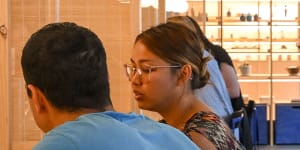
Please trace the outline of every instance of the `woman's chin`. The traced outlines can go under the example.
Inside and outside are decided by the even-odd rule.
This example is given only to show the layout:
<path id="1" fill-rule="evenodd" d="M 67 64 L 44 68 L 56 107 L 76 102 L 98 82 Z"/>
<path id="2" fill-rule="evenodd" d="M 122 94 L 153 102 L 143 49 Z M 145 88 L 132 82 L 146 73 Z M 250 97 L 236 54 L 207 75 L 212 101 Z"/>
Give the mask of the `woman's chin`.
<path id="1" fill-rule="evenodd" d="M 141 109 L 146 110 L 150 110 L 150 107 L 146 105 L 144 104 L 146 103 L 138 102 L 138 107 Z"/>

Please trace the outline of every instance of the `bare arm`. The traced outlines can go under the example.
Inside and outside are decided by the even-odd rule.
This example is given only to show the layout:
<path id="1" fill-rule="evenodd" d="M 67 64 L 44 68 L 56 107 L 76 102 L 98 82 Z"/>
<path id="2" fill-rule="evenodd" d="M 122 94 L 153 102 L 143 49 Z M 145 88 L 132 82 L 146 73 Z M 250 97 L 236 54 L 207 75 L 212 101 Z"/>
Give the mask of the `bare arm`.
<path id="1" fill-rule="evenodd" d="M 196 132 L 190 132 L 190 136 L 193 142 L 200 148 L 202 149 L 200 150 L 217 150 L 215 146 L 214 146 L 212 142 L 211 142 L 204 136 L 203 135 Z"/>
<path id="2" fill-rule="evenodd" d="M 227 88 L 230 96 L 231 98 L 235 98 L 240 96 L 240 88 L 238 80 L 238 78 L 234 69 L 234 68 L 229 65 L 225 63 L 221 63 L 220 65 L 221 71 L 222 74 Z"/>

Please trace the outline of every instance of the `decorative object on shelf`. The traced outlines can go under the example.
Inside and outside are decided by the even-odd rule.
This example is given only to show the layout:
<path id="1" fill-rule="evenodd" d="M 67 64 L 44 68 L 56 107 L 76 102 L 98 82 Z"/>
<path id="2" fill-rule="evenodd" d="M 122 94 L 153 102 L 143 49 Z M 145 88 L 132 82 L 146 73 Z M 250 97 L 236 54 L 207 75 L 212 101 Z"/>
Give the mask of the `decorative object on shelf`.
<path id="1" fill-rule="evenodd" d="M 240 19 L 240 21 L 245 21 L 246 19 L 247 18 L 243 15 L 245 14 L 241 14 Z"/>
<path id="2" fill-rule="evenodd" d="M 248 63 L 245 62 L 239 66 L 240 71 L 242 76 L 249 76 L 251 71 L 251 65 Z"/>
<path id="3" fill-rule="evenodd" d="M 202 14 L 199 10 L 198 14 L 197 19 L 201 21 L 202 21 Z"/>
<path id="4" fill-rule="evenodd" d="M 285 45 L 281 45 L 281 49 L 287 49 L 287 46 Z"/>
<path id="5" fill-rule="evenodd" d="M 288 65 L 287 70 L 290 76 L 297 76 L 297 75 L 299 71 L 299 66 L 289 66 Z"/>
<path id="6" fill-rule="evenodd" d="M 284 8 L 284 15 L 286 18 L 287 14 L 287 5 L 285 5 Z"/>
<path id="7" fill-rule="evenodd" d="M 299 50 L 300 48 L 300 37 L 298 37 L 298 39 L 296 43 L 296 45 L 298 48 Z"/>
<path id="8" fill-rule="evenodd" d="M 252 17 L 250 13 L 248 13 L 247 17 L 247 21 L 252 21 Z"/>
<path id="9" fill-rule="evenodd" d="M 231 14 L 230 7 L 227 12 L 227 17 L 231 17 Z"/>
<path id="10" fill-rule="evenodd" d="M 254 21 L 258 21 L 258 14 L 255 14 L 254 17 Z"/>
<path id="11" fill-rule="evenodd" d="M 193 6 L 191 8 L 191 17 L 195 17 L 195 14 Z"/>

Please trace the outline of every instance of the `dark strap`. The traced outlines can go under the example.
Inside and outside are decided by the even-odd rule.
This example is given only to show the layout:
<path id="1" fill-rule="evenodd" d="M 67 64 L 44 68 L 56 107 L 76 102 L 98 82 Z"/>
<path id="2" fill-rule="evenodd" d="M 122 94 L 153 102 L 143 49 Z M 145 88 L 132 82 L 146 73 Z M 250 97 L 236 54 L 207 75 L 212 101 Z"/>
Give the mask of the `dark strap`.
<path id="1" fill-rule="evenodd" d="M 251 133 L 250 128 L 249 119 L 247 115 L 247 110 L 246 112 L 245 108 L 242 108 L 244 112 L 244 117 L 242 123 L 243 126 L 240 131 L 241 142 L 245 147 L 248 150 L 253 150 L 254 147 L 253 146 Z"/>
<path id="2" fill-rule="evenodd" d="M 238 128 L 239 130 L 239 140 L 244 146 L 247 150 L 253 150 L 253 146 L 251 133 L 250 126 L 249 117 L 248 119 L 246 108 L 244 107 L 240 108 L 242 109 L 233 112 L 230 117 L 230 123 L 229 125 L 233 131 L 234 134 L 234 129 Z"/>

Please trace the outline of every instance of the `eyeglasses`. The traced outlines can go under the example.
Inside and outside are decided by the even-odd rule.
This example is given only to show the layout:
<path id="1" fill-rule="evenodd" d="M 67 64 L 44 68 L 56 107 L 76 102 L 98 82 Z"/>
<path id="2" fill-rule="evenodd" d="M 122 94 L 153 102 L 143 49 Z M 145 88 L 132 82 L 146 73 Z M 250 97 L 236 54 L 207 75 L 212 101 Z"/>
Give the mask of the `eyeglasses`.
<path id="1" fill-rule="evenodd" d="M 136 74 L 136 72 L 139 76 L 139 80 L 140 79 L 143 81 L 149 81 L 150 79 L 150 74 L 154 69 L 161 68 L 179 68 L 182 66 L 180 65 L 175 65 L 159 66 L 152 66 L 145 64 L 144 63 L 143 67 L 139 68 L 130 64 L 124 64 L 125 72 L 125 73 L 128 78 L 130 82 L 132 79 Z"/>

